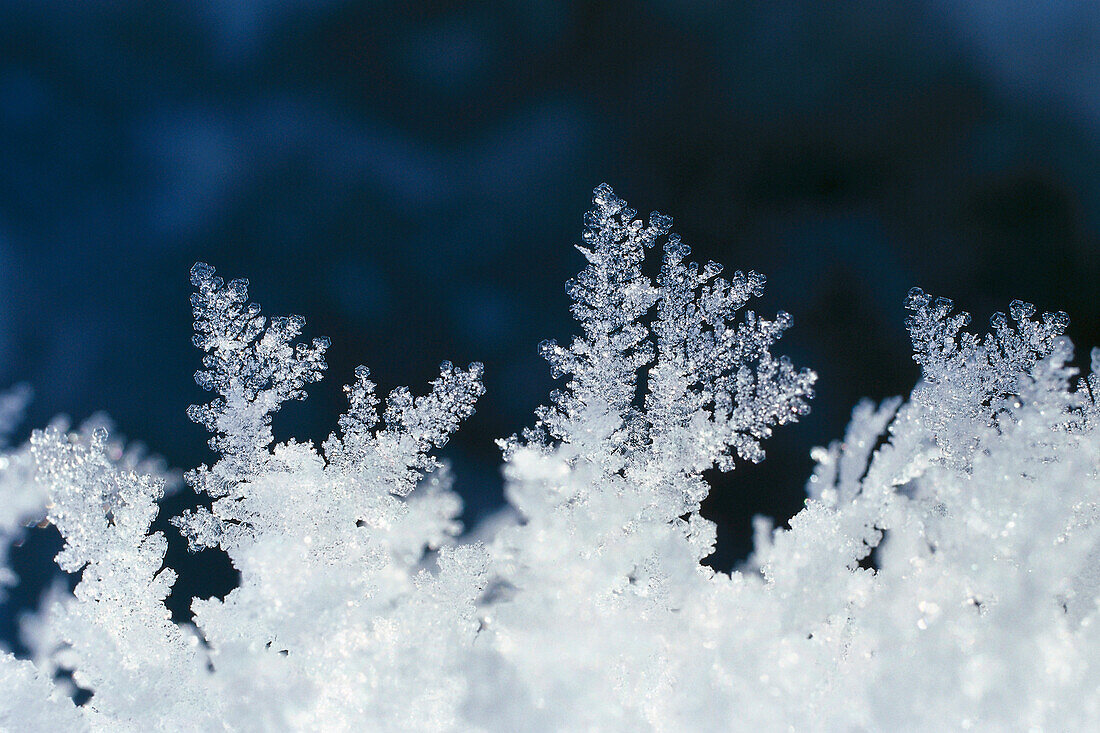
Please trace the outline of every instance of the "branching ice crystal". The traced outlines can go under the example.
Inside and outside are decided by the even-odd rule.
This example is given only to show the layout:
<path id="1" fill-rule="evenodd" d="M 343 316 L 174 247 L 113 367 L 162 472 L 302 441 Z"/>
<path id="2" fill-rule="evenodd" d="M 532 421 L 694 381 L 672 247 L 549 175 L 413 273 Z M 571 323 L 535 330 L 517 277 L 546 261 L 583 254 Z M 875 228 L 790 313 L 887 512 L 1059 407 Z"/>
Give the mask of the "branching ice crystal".
<path id="1" fill-rule="evenodd" d="M 806 506 L 781 527 L 757 517 L 754 554 L 736 572 L 716 574 L 699 562 L 714 549 L 715 526 L 699 514 L 707 469 L 760 460 L 770 431 L 805 414 L 816 376 L 771 353 L 791 317 L 762 318 L 745 306 L 762 292 L 764 276 L 688 262 L 689 249 L 656 212 L 645 222 L 604 184 L 596 189 L 580 249 L 588 264 L 567 288 L 582 332 L 567 347 L 548 340 L 539 347 L 555 377 L 569 377 L 526 432 L 503 441 L 508 509 L 463 539 L 449 468 L 433 454 L 471 413 L 483 389 L 481 364 L 462 369 L 445 361 L 426 395 L 399 388 L 380 400 L 364 366 L 345 389 L 350 407 L 323 446 L 272 439 L 271 416 L 322 376 L 327 339 L 301 342 L 302 318 L 264 318 L 242 279 L 226 283 L 206 264 L 192 269 L 195 344 L 205 353 L 196 381 L 217 396 L 188 414 L 210 431 L 217 461 L 186 474 L 206 504 L 172 519 L 194 549 L 226 553 L 240 574 L 240 585 L 223 598 L 192 599 L 193 621 L 175 624 L 164 605 L 176 576 L 164 563 L 167 539 L 150 528 L 173 475 L 111 437 L 101 418 L 73 430 L 60 420 L 0 453 L 0 552 L 42 520 L 55 526 L 65 541 L 57 564 L 80 579 L 74 592 L 57 583 L 20 627 L 28 659 L 0 653 L 0 728 L 7 730 L 823 730 L 1093 730 L 1100 716 L 1100 350 L 1093 350 L 1091 373 L 1078 377 L 1063 315 L 1014 301 L 984 337 L 966 332 L 969 316 L 915 288 L 908 296 L 909 327 L 922 376 L 909 398 L 857 404 L 843 440 L 815 450 Z M 0 438 L 10 435 L 29 396 L 20 388 L 0 398 Z M 642 272 L 646 251 L 662 243 L 663 262 L 655 281 Z M 2 563 L 0 586 L 19 582 Z"/>
<path id="2" fill-rule="evenodd" d="M 719 276 L 723 268 L 712 261 L 704 267 L 684 262 L 691 250 L 675 233 L 667 236 L 663 266 L 656 284 L 640 273 L 646 250 L 668 233 L 673 220 L 654 211 L 647 227 L 605 183 L 595 190 L 594 209 L 585 216 L 584 246 L 577 246 L 590 264 L 566 288 L 574 301 L 573 312 L 585 333 L 566 348 L 549 339 L 539 346 L 555 377 L 571 374 L 566 390 L 552 393 L 552 406 L 539 411 L 539 425 L 550 438 L 581 445 L 593 433 L 588 421 L 597 419 L 613 426 L 605 441 L 580 450 L 585 458 L 614 473 L 640 461 L 649 469 L 694 476 L 715 464 L 723 470 L 733 469 L 730 451 L 755 462 L 763 459 L 760 440 L 771 434 L 771 425 L 789 422 L 805 412 L 816 376 L 809 370 L 796 371 L 787 359 L 772 356 L 769 349 L 791 323 L 791 317 L 782 311 L 774 321 L 763 320 L 750 310 L 738 324 L 734 316 L 752 297 L 761 295 L 765 279 L 758 273 L 737 271 L 729 281 Z M 649 367 L 644 409 L 633 406 L 639 370 Z M 682 484 L 687 503 L 677 515 L 691 511 L 702 495 Z M 526 444 L 546 447 L 546 439 L 536 431 L 526 435 Z M 650 329 L 642 319 L 655 303 L 658 314 Z"/>
<path id="3" fill-rule="evenodd" d="M 260 305 L 248 302 L 247 279 L 235 279 L 226 284 L 210 265 L 198 263 L 191 269 L 191 281 L 197 290 L 191 297 L 195 322 L 194 345 L 206 353 L 203 359 L 204 369 L 196 372 L 195 380 L 203 389 L 220 395 L 207 405 L 191 405 L 188 416 L 214 434 L 209 447 L 221 454 L 228 478 L 246 474 L 271 442 L 270 417 L 288 400 L 305 398 L 304 386 L 320 379 L 325 369 L 324 354 L 330 344 L 327 338 L 316 338 L 311 345 L 294 344 L 306 321 L 299 316 L 273 318 L 269 323 L 260 313 Z"/>

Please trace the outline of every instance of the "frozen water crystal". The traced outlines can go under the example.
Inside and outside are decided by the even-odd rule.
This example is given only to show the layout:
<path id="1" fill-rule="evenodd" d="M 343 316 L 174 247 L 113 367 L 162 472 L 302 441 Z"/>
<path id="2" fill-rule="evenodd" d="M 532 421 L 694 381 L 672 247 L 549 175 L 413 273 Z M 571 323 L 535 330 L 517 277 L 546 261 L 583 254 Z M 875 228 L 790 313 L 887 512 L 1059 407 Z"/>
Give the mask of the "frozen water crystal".
<path id="1" fill-rule="evenodd" d="M 382 400 L 363 365 L 344 388 L 349 407 L 323 445 L 273 441 L 270 416 L 322 376 L 328 340 L 301 341 L 304 318 L 263 316 L 242 278 L 227 283 L 204 263 L 191 268 L 194 343 L 204 354 L 195 380 L 213 397 L 187 414 L 209 431 L 217 460 L 186 475 L 205 502 L 173 520 L 194 548 L 226 553 L 240 573 L 240 585 L 223 599 L 193 599 L 194 623 L 174 624 L 164 604 L 176 576 L 164 563 L 167 540 L 151 528 L 171 476 L 124 447 L 101 420 L 77 428 L 58 420 L 17 447 L 0 447 L 0 552 L 41 519 L 53 523 L 65 541 L 57 565 L 80 578 L 74 593 L 59 584 L 21 628 L 30 659 L 0 654 L 0 728 L 7 730 L 693 730 L 1094 729 L 1100 719 L 1100 349 L 1092 351 L 1091 373 L 1078 378 L 1064 315 L 1015 300 L 978 336 L 950 300 L 913 288 L 904 301 L 920 379 L 910 396 L 857 404 L 843 439 L 817 450 L 805 507 L 781 527 L 757 517 L 754 554 L 733 574 L 717 573 L 699 563 L 716 545 L 715 527 L 698 512 L 710 489 L 703 472 L 760 460 L 773 429 L 805 415 L 817 377 L 772 351 L 794 319 L 782 310 L 771 320 L 746 307 L 764 291 L 764 275 L 693 263 L 670 218 L 654 212 L 645 222 L 604 183 L 595 190 L 578 249 L 587 265 L 566 287 L 581 331 L 571 342 L 542 341 L 538 350 L 561 383 L 530 429 L 503 441 L 508 509 L 464 538 L 450 471 L 434 454 L 474 410 L 485 370 L 444 362 L 425 395 L 400 386 Z M 0 436 L 10 437 L 29 394 L 20 388 L 0 398 Z M 663 259 L 656 279 L 642 272 L 646 252 L 662 242 Z M 76 685 L 91 695 L 79 706 L 70 697 Z M 19 581 L 1 564 L 0 585 Z"/>

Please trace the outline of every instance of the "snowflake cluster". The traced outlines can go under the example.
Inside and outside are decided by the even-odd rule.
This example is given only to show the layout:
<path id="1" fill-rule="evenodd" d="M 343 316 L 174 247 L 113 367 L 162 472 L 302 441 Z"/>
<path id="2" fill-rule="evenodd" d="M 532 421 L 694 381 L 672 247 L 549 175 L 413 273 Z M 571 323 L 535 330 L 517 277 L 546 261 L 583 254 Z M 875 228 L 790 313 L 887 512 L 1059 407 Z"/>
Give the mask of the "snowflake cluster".
<path id="1" fill-rule="evenodd" d="M 1100 349 L 1086 378 L 1076 376 L 1064 317 L 1015 300 L 984 338 L 968 333 L 969 316 L 915 288 L 908 296 L 909 326 L 922 378 L 910 397 L 857 405 L 844 440 L 817 450 L 805 507 L 782 529 L 758 518 L 754 553 L 738 571 L 718 574 L 700 563 L 714 549 L 715 526 L 699 514 L 708 469 L 732 470 L 738 460 L 759 461 L 771 430 L 804 415 L 817 377 L 771 352 L 792 318 L 784 312 L 769 320 L 745 308 L 763 290 L 764 276 L 694 263 L 665 215 L 642 220 L 607 185 L 599 186 L 578 248 L 588 263 L 568 287 L 582 332 L 568 346 L 547 340 L 539 346 L 555 377 L 568 377 L 527 431 L 502 441 L 508 508 L 483 526 L 463 535 L 448 467 L 435 456 L 483 394 L 481 364 L 458 368 L 446 361 L 425 395 L 398 388 L 381 401 L 365 367 L 356 368 L 339 428 L 322 444 L 273 441 L 271 415 L 323 376 L 327 339 L 300 342 L 303 318 L 266 318 L 248 297 L 246 280 L 224 281 L 205 263 L 192 268 L 195 345 L 205 353 L 196 381 L 216 396 L 187 414 L 210 432 L 217 461 L 185 474 L 203 505 L 171 520 L 194 548 L 225 552 L 240 574 L 240 585 L 223 598 L 193 599 L 191 623 L 174 623 L 164 604 L 177 576 L 164 562 L 167 539 L 150 528 L 173 475 L 111 439 L 100 419 L 74 430 L 59 421 L 0 453 L 0 554 L 38 522 L 53 524 L 64 539 L 58 567 L 80 577 L 73 593 L 58 584 L 21 626 L 29 659 L 0 652 L 0 726 L 7 730 L 694 730 L 1087 729 L 1100 719 Z M 0 435 L 9 436 L 30 393 L 21 387 L 0 398 Z M 642 273 L 646 251 L 661 243 L 664 261 L 655 280 Z M 0 561 L 0 588 L 19 581 Z"/>

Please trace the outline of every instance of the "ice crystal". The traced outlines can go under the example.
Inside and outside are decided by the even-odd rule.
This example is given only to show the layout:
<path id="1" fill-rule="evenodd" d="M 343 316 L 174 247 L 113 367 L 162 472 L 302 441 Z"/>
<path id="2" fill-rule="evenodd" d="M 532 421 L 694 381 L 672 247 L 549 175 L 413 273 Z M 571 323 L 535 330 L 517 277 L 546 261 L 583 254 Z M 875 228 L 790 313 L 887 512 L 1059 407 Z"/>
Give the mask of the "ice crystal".
<path id="1" fill-rule="evenodd" d="M 950 301 L 911 290 L 909 327 L 922 378 L 909 397 L 858 404 L 843 440 L 815 450 L 806 506 L 781 529 L 758 517 L 754 553 L 738 571 L 717 574 L 700 563 L 715 546 L 714 525 L 699 514 L 707 470 L 760 460 L 770 431 L 805 414 L 816 376 L 771 353 L 792 317 L 762 318 L 746 307 L 764 288 L 764 276 L 689 262 L 690 249 L 655 212 L 645 222 L 605 185 L 597 188 L 579 249 L 588 264 L 567 287 L 582 332 L 566 346 L 547 340 L 539 348 L 563 384 L 524 433 L 503 441 L 508 510 L 463 538 L 448 467 L 435 456 L 482 394 L 482 367 L 444 365 L 424 396 L 400 387 L 381 400 L 364 366 L 345 389 L 350 405 L 323 446 L 272 439 L 271 415 L 322 375 L 327 339 L 301 342 L 302 318 L 266 318 L 248 298 L 246 281 L 223 282 L 207 264 L 192 269 L 195 343 L 205 354 L 197 382 L 217 395 L 188 414 L 210 431 L 217 461 L 186 474 L 204 504 L 172 520 L 194 548 L 225 552 L 240 573 L 240 585 L 223 598 L 193 599 L 193 622 L 173 623 L 164 603 L 176 576 L 164 563 L 166 538 L 150 528 L 173 476 L 110 437 L 101 419 L 71 430 L 60 420 L 0 454 L 0 541 L 5 548 L 39 520 L 53 524 L 65 539 L 58 566 L 79 578 L 75 592 L 56 584 L 21 628 L 29 659 L 0 654 L 0 728 L 15 730 L 691 730 L 1092 729 L 1100 719 L 1100 350 L 1084 378 L 1072 366 L 1065 317 L 1015 300 L 981 337 Z M 0 399 L 0 434 L 9 435 L 28 396 L 20 389 Z M 644 257 L 660 243 L 664 258 L 656 279 L 643 274 Z M 0 584 L 18 582 L 4 565 Z"/>

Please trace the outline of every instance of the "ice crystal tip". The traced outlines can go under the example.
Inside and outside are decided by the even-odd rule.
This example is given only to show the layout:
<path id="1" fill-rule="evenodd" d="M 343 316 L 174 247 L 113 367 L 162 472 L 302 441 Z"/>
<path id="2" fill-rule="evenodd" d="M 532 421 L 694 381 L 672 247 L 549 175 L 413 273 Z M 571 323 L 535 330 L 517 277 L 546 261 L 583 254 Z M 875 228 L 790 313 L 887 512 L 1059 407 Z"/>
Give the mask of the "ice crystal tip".
<path id="1" fill-rule="evenodd" d="M 658 235 L 663 235 L 668 233 L 673 223 L 673 218 L 656 211 L 650 214 L 650 223 Z"/>
<path id="2" fill-rule="evenodd" d="M 1048 312 L 1043 314 L 1043 321 L 1047 324 L 1054 330 L 1059 333 L 1068 328 L 1070 321 L 1068 314 L 1062 311 L 1058 311 L 1052 313 Z"/>
<path id="3" fill-rule="evenodd" d="M 709 280 L 721 274 L 724 268 L 722 264 L 712 261 L 708 261 L 704 267 L 700 277 L 704 280 Z"/>
<path id="4" fill-rule="evenodd" d="M 190 280 L 192 284 L 197 287 L 201 286 L 210 280 L 213 276 L 215 272 L 215 268 L 204 262 L 197 262 L 191 267 L 190 274 Z"/>
<path id="5" fill-rule="evenodd" d="M 625 202 L 616 196 L 610 185 L 603 183 L 594 189 L 593 196 L 593 204 L 595 205 L 607 215 L 611 216 L 617 214 L 625 207 Z"/>
<path id="6" fill-rule="evenodd" d="M 1035 305 L 1018 299 L 1012 301 L 1009 306 L 1009 314 L 1014 321 L 1021 322 L 1031 317 L 1035 312 Z"/>
<path id="7" fill-rule="evenodd" d="M 232 280 L 227 283 L 226 288 L 236 299 L 242 302 L 247 299 L 247 295 L 249 282 L 247 278 L 238 278 Z"/>
<path id="8" fill-rule="evenodd" d="M 908 309 L 917 310 L 926 307 L 930 300 L 928 295 L 920 287 L 913 287 L 908 292 L 905 304 Z"/>
<path id="9" fill-rule="evenodd" d="M 691 251 L 690 246 L 683 242 L 678 234 L 671 234 L 666 242 L 664 246 L 664 250 L 668 255 L 670 259 L 677 262 L 684 259 L 690 255 Z"/>

